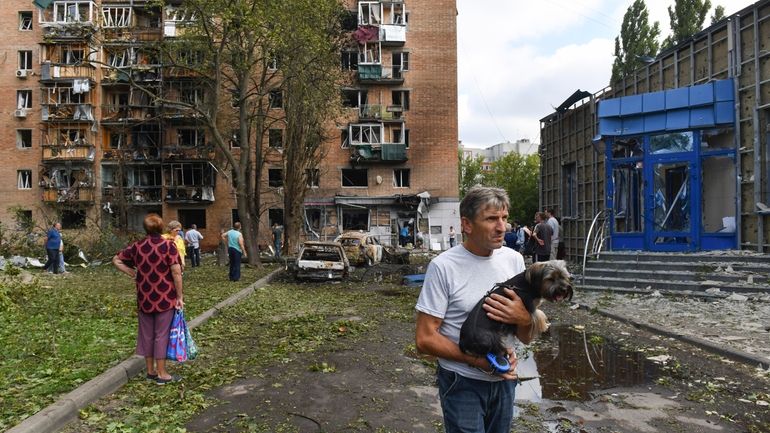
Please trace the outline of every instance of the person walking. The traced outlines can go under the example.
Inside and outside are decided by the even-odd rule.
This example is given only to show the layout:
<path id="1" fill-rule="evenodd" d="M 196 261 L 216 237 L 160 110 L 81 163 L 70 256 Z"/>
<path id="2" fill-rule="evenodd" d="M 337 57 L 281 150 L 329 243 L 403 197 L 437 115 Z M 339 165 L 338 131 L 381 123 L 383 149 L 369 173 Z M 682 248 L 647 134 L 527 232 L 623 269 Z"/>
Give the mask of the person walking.
<path id="1" fill-rule="evenodd" d="M 535 215 L 535 222 L 536 224 L 533 230 L 532 236 L 536 242 L 535 248 L 533 254 L 533 263 L 550 260 L 549 259 L 551 252 L 551 242 L 552 234 L 550 226 L 546 223 L 546 216 L 544 212 L 537 212 Z"/>
<path id="2" fill-rule="evenodd" d="M 197 229 L 197 224 L 192 224 L 188 230 L 185 235 L 185 239 L 191 251 L 191 267 L 199 267 L 201 263 L 200 242 L 204 237 Z"/>
<path id="3" fill-rule="evenodd" d="M 446 432 L 510 433 L 513 415 L 516 379 L 515 367 L 517 362 L 513 348 L 509 349 L 510 371 L 503 373 L 496 372 L 485 357 L 479 357 L 463 353 L 458 346 L 461 326 L 476 303 L 496 284 L 507 280 L 525 270 L 523 257 L 511 248 L 502 248 L 510 204 L 506 192 L 500 188 L 474 187 L 466 195 L 460 204 L 462 231 L 465 235 L 464 241 L 455 248 L 445 251 L 430 262 L 416 306 L 417 313 L 415 337 L 417 349 L 422 353 L 438 357 L 437 381 Z M 506 296 L 495 294 L 485 300 L 485 308 L 491 319 L 517 326 L 517 336 L 524 344 L 531 341 L 531 318 L 521 300 L 513 290 L 506 289 Z"/>
<path id="4" fill-rule="evenodd" d="M 59 274 L 59 258 L 62 239 L 61 234 L 61 224 L 56 221 L 47 233 L 45 244 L 47 260 L 44 266 L 44 270 L 50 273 Z"/>
<path id="5" fill-rule="evenodd" d="M 560 243 L 560 225 L 556 217 L 555 218 L 554 210 L 551 208 L 545 210 L 546 221 L 548 225 L 552 231 L 551 239 L 549 260 L 555 260 L 557 259 L 559 243 Z"/>
<path id="6" fill-rule="evenodd" d="M 136 353 L 145 358 L 146 368 L 146 379 L 155 381 L 159 385 L 181 381 L 181 376 L 171 375 L 166 368 L 166 353 L 169 337 L 169 333 L 175 309 L 180 309 L 184 307 L 182 274 L 178 250 L 174 241 L 162 238 L 163 220 L 156 214 L 148 214 L 144 219 L 143 224 L 146 234 L 145 238 L 130 245 L 114 256 L 112 262 L 116 268 L 135 280 L 139 323 L 137 339 Z"/>
<path id="7" fill-rule="evenodd" d="M 227 241 L 229 261 L 229 281 L 239 281 L 240 278 L 241 264 L 242 259 L 246 256 L 243 237 L 240 231 L 241 227 L 241 222 L 235 222 L 232 229 L 222 235 L 222 239 Z"/>
<path id="8" fill-rule="evenodd" d="M 173 220 L 168 223 L 166 233 L 162 235 L 164 239 L 169 240 L 174 242 L 178 252 L 178 258 L 180 263 L 181 271 L 184 272 L 185 267 L 186 245 L 184 240 L 180 234 L 182 230 L 181 222 L 180 224 L 177 220 Z"/>
<path id="9" fill-rule="evenodd" d="M 454 247 L 456 242 L 456 234 L 455 230 L 453 226 L 450 226 L 449 231 L 449 242 L 450 248 Z"/>
<path id="10" fill-rule="evenodd" d="M 275 222 L 272 227 L 272 233 L 275 251 L 274 254 L 276 258 L 280 258 L 282 241 L 283 230 L 283 226 L 282 226 Z"/>

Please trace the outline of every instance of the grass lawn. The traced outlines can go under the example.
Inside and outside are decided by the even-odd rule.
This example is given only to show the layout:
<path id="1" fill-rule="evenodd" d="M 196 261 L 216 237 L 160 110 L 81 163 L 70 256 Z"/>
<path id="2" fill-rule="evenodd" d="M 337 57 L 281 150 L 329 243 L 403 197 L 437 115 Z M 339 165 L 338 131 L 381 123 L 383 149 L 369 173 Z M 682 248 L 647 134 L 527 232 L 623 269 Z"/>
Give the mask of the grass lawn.
<path id="1" fill-rule="evenodd" d="M 59 395 L 68 392 L 130 356 L 134 353 L 137 321 L 135 287 L 130 278 L 114 269 L 110 264 L 89 268 L 70 267 L 70 274 L 56 276 L 32 270 L 37 280 L 28 285 L 15 284 L 0 288 L 0 388 L 0 431 L 9 428 L 55 401 Z M 215 259 L 205 258 L 203 266 L 194 269 L 188 266 L 184 276 L 186 313 L 189 320 L 265 275 L 275 268 L 266 266 L 261 269 L 243 268 L 241 282 L 235 283 L 228 281 L 226 267 L 217 267 L 212 264 Z"/>

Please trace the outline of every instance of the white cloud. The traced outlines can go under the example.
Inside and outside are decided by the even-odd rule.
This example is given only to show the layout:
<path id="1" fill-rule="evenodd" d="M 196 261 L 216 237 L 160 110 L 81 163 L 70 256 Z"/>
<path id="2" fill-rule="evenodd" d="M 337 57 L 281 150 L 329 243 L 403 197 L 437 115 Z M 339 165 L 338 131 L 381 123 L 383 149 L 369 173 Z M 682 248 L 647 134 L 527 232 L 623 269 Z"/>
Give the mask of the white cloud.
<path id="1" fill-rule="evenodd" d="M 608 84 L 613 60 L 614 40 L 620 30 L 623 15 L 633 0 L 584 0 L 578 5 L 569 0 L 539 0 L 524 2 L 505 0 L 458 0 L 458 58 L 460 139 L 467 145 L 485 147 L 502 141 L 523 138 L 539 141 L 539 120 L 549 114 L 577 89 L 596 92 Z M 669 22 L 666 7 L 675 0 L 645 0 L 652 20 L 659 20 L 664 37 L 668 32 Z M 724 5 L 728 16 L 752 3 L 745 0 L 712 0 L 713 4 Z"/>

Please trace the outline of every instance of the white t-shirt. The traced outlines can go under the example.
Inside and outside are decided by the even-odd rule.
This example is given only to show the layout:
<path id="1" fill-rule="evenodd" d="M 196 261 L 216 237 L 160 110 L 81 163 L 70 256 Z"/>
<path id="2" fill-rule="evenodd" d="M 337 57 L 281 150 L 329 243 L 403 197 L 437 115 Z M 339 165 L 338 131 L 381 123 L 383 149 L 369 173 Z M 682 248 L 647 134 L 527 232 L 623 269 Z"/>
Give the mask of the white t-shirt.
<path id="1" fill-rule="evenodd" d="M 189 229 L 185 235 L 185 238 L 190 245 L 195 249 L 199 248 L 199 241 L 203 239 L 203 237 L 200 232 L 194 229 Z"/>
<path id="2" fill-rule="evenodd" d="M 455 343 L 459 342 L 460 330 L 468 314 L 478 302 L 494 285 L 505 281 L 525 270 L 524 260 L 521 254 L 509 248 L 498 248 L 488 257 L 476 256 L 461 244 L 456 247 L 445 251 L 430 262 L 426 274 L 424 283 L 416 305 L 417 311 L 442 319 L 439 332 Z M 469 378 L 488 381 L 503 380 L 496 376 L 490 376 L 467 364 L 440 358 L 438 363 L 444 368 Z"/>

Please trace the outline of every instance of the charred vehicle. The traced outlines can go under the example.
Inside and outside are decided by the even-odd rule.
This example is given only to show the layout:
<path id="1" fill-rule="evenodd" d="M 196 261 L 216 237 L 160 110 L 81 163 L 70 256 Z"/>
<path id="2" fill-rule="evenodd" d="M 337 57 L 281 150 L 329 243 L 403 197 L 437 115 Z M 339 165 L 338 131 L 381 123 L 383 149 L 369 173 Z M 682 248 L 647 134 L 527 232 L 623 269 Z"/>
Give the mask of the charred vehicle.
<path id="1" fill-rule="evenodd" d="M 346 232 L 337 237 L 335 241 L 340 243 L 345 251 L 347 256 L 352 264 L 357 265 L 362 265 L 371 266 L 382 261 L 383 253 L 383 247 L 375 236 L 369 233 L 363 232 Z"/>
<path id="2" fill-rule="evenodd" d="M 318 280 L 341 279 L 348 276 L 350 266 L 344 250 L 341 244 L 337 242 L 313 242 L 309 241 L 304 243 L 300 251 L 293 270 L 295 278 L 302 279 L 314 279 Z"/>

